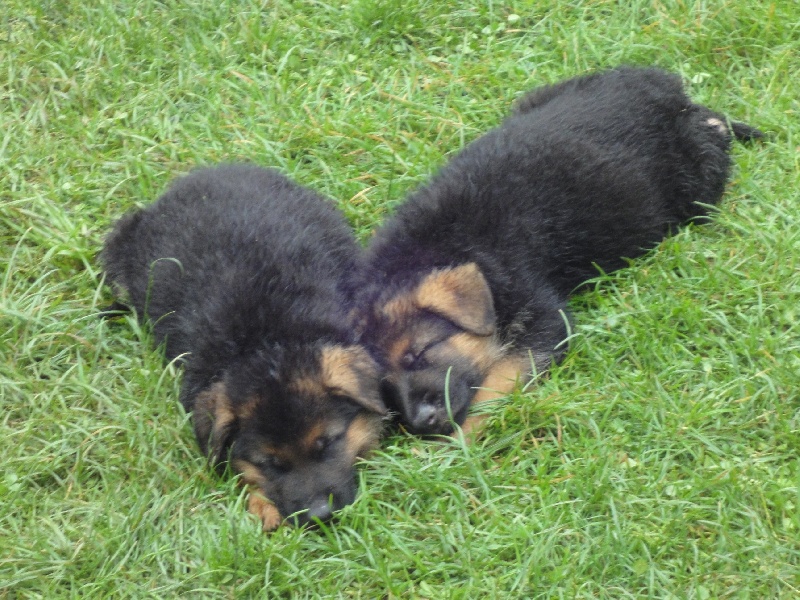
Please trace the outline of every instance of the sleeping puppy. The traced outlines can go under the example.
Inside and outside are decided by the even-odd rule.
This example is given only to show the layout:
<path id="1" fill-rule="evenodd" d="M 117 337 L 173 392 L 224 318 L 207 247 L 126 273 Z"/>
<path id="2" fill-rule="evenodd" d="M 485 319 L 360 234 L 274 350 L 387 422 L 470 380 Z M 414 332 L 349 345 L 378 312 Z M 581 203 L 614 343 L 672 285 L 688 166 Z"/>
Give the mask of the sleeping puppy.
<path id="1" fill-rule="evenodd" d="M 240 164 L 198 170 L 180 179 L 152 205 L 124 216 L 107 239 L 101 256 L 109 280 L 127 296 L 126 303 L 151 324 L 156 343 L 164 343 L 167 360 L 180 359 L 185 369 L 180 401 L 192 417 L 199 446 L 220 471 L 228 463 L 250 489 L 249 510 L 259 516 L 267 531 L 291 515 L 296 523 L 329 519 L 334 511 L 354 501 L 356 490 L 354 462 L 378 442 L 386 409 L 379 393 L 380 372 L 373 358 L 357 343 L 346 319 L 353 305 L 343 286 L 345 277 L 358 271 L 363 257 L 343 216 L 323 197 L 294 183 L 275 171 Z"/>
<path id="2" fill-rule="evenodd" d="M 517 382 L 542 372 L 564 355 L 568 327 L 566 301 L 575 288 L 600 273 L 622 268 L 681 224 L 708 213 L 705 206 L 719 202 L 729 176 L 731 135 L 743 139 L 759 137 L 761 132 L 693 103 L 685 94 L 678 77 L 657 69 L 624 67 L 535 90 L 521 100 L 515 112 L 503 124 L 465 147 L 426 185 L 412 194 L 374 237 L 368 249 L 369 266 L 363 292 L 362 339 L 385 363 L 384 398 L 410 433 L 449 434 L 455 424 L 464 425 L 471 404 L 508 394 Z M 465 431 L 475 426 L 479 418 L 467 421 Z"/>

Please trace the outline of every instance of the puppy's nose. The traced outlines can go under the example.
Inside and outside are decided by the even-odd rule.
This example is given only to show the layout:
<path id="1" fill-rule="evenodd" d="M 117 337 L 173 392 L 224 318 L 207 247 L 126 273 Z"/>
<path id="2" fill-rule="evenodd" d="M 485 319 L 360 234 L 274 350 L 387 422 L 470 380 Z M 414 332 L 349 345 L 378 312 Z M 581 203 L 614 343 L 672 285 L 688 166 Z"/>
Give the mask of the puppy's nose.
<path id="1" fill-rule="evenodd" d="M 424 403 L 419 406 L 412 424 L 415 429 L 423 431 L 431 431 L 437 424 L 438 420 L 436 408 L 430 404 Z"/>
<path id="2" fill-rule="evenodd" d="M 308 508 L 308 510 L 304 513 L 304 517 L 311 522 L 315 520 L 324 521 L 322 522 L 332 519 L 333 513 L 331 505 L 327 498 L 326 498 L 317 502 Z"/>

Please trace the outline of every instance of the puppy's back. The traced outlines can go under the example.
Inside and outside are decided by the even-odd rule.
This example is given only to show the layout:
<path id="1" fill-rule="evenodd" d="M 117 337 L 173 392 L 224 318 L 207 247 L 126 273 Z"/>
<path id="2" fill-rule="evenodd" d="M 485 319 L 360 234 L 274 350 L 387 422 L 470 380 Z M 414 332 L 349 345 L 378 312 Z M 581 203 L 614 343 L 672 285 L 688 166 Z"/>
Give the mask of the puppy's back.
<path id="1" fill-rule="evenodd" d="M 514 114 L 504 124 L 513 128 L 519 127 L 522 120 L 534 118 L 546 129 L 545 135 L 555 136 L 560 132 L 588 141 L 619 157 L 619 162 L 630 159 L 662 191 L 665 199 L 662 205 L 676 223 L 707 214 L 703 204 L 714 204 L 719 200 L 727 180 L 730 166 L 729 149 L 734 136 L 743 140 L 762 136 L 759 131 L 740 123 L 727 123 L 726 117 L 692 101 L 685 92 L 679 76 L 657 68 L 639 68 L 626 66 L 569 80 L 533 91 L 521 99 Z"/>
<path id="2" fill-rule="evenodd" d="M 341 275 L 354 271 L 359 249 L 342 214 L 324 197 L 289 180 L 277 171 L 246 165 L 226 165 L 195 171 L 177 180 L 154 204 L 123 217 L 108 238 L 101 256 L 110 280 L 126 291 L 129 303 L 139 314 L 153 322 L 157 342 L 167 338 L 168 359 L 189 351 L 198 352 L 197 343 L 207 338 L 248 344 L 249 331 L 296 338 L 306 332 L 312 337 L 334 328 L 331 324 L 343 307 Z"/>
<path id="3" fill-rule="evenodd" d="M 725 118 L 689 100 L 677 76 L 657 69 L 625 67 L 570 80 L 529 93 L 505 122 L 464 148 L 427 184 L 410 196 L 371 243 L 372 263 L 387 273 L 401 272 L 427 260 L 452 263 L 474 260 L 487 272 L 500 272 L 517 281 L 529 269 L 551 277 L 565 293 L 597 272 L 594 262 L 609 272 L 626 264 L 622 257 L 636 257 L 680 223 L 707 212 L 703 205 L 718 202 L 729 174 L 731 133 L 716 126 Z"/>

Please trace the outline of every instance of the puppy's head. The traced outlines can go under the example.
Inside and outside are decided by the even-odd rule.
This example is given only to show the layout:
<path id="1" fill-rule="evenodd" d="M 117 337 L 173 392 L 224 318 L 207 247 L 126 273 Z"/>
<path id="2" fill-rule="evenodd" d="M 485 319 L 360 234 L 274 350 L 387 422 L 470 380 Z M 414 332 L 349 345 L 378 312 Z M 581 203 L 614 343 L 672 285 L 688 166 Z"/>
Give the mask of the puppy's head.
<path id="1" fill-rule="evenodd" d="M 491 292 L 483 275 L 474 262 L 430 272 L 415 285 L 378 302 L 371 309 L 370 322 L 366 325 L 367 337 L 383 357 L 389 371 L 382 384 L 382 391 L 387 404 L 400 415 L 401 422 L 409 432 L 419 434 L 449 434 L 453 429 L 453 422 L 463 424 L 473 397 L 487 372 L 500 356 L 501 350 L 495 340 L 496 319 Z"/>
<path id="2" fill-rule="evenodd" d="M 291 349 L 275 348 L 259 352 L 230 369 L 222 379 L 196 397 L 193 412 L 195 430 L 200 446 L 217 466 L 229 460 L 234 471 L 241 473 L 243 482 L 258 487 L 277 508 L 283 518 L 292 517 L 297 524 L 329 519 L 334 511 L 354 502 L 356 492 L 355 465 L 358 458 L 377 445 L 386 411 L 379 392 L 380 374 L 376 364 L 361 346 L 326 345 Z"/>

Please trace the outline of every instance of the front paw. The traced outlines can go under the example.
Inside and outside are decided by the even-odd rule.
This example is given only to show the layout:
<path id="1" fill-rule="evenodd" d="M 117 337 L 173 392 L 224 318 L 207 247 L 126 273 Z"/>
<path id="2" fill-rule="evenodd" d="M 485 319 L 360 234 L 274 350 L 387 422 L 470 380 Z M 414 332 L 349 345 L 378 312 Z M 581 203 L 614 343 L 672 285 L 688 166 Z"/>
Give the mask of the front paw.
<path id="1" fill-rule="evenodd" d="M 282 519 L 278 509 L 258 491 L 251 489 L 248 501 L 248 512 L 261 519 L 263 531 L 267 532 L 275 530 L 280 526 Z"/>

